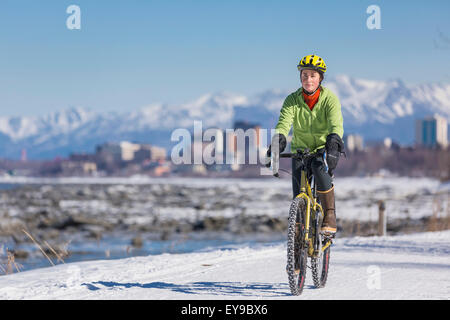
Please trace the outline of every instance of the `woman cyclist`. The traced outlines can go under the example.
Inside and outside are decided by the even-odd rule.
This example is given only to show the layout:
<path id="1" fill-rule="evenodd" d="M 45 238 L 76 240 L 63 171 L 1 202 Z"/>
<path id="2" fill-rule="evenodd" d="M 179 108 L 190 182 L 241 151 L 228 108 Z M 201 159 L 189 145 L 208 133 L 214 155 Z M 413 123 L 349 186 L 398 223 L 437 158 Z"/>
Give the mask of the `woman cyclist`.
<path id="1" fill-rule="evenodd" d="M 335 208 L 334 187 L 332 180 L 333 172 L 337 165 L 340 154 L 344 150 L 343 135 L 343 120 L 340 103 L 335 94 L 321 84 L 327 69 L 325 62 L 321 57 L 313 54 L 302 58 L 297 67 L 300 72 L 301 88 L 287 96 L 281 109 L 279 119 L 275 129 L 276 133 L 272 139 L 272 143 L 267 152 L 267 156 L 271 157 L 271 146 L 279 144 L 279 153 L 283 152 L 287 144 L 286 139 L 293 124 L 293 135 L 291 145 L 292 152 L 296 152 L 297 148 L 303 150 L 307 148 L 312 152 L 317 152 L 318 156 L 311 161 L 311 168 L 316 180 L 317 192 L 325 215 L 321 229 L 322 234 L 334 235 L 337 229 Z M 300 187 L 296 181 L 300 181 L 300 161 L 292 158 L 292 170 L 293 174 L 292 185 L 294 198 L 300 193 Z M 328 167 L 328 172 L 322 155 L 326 150 L 326 160 Z"/>

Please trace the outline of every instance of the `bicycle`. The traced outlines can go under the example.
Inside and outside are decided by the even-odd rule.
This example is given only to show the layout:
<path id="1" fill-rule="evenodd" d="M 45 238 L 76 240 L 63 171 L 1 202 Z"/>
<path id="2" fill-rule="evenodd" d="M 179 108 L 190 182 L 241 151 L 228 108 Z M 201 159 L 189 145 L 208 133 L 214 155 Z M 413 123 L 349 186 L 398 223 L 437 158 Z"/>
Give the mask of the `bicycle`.
<path id="1" fill-rule="evenodd" d="M 316 288 L 321 288 L 325 286 L 328 274 L 330 255 L 330 249 L 332 242 L 332 236 L 320 233 L 320 230 L 324 216 L 323 209 L 318 199 L 314 177 L 309 167 L 310 160 L 315 157 L 322 154 L 320 152 L 310 153 L 308 149 L 302 151 L 299 148 L 296 153 L 273 154 L 272 163 L 273 175 L 278 177 L 279 165 L 279 157 L 284 158 L 293 158 L 301 161 L 301 171 L 300 192 L 294 199 L 291 204 L 289 212 L 287 248 L 287 265 L 286 270 L 288 275 L 290 290 L 293 295 L 300 295 L 303 291 L 306 275 L 308 256 L 311 260 L 311 267 L 314 284 Z M 326 151 L 322 155 L 326 163 Z"/>

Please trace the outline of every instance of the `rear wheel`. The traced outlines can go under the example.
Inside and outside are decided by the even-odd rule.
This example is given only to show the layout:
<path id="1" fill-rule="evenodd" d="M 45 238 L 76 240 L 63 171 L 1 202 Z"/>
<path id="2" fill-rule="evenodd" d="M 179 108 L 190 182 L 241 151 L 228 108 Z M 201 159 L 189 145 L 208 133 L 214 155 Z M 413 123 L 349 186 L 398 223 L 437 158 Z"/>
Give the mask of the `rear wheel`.
<path id="1" fill-rule="evenodd" d="M 330 240 L 326 238 L 324 239 L 320 234 L 320 239 L 321 245 L 319 249 L 319 253 L 318 257 L 313 257 L 311 260 L 311 265 L 313 280 L 315 287 L 320 288 L 324 287 L 326 283 L 328 274 L 330 255 L 330 245 L 328 245 L 324 251 L 322 245 L 326 245 Z"/>
<path id="2" fill-rule="evenodd" d="M 287 257 L 287 264 L 286 271 L 287 271 L 290 289 L 293 295 L 299 295 L 302 293 L 306 277 L 307 261 L 307 248 L 303 241 L 305 229 L 304 220 L 306 212 L 306 200 L 303 198 L 297 198 L 293 200 L 290 208 L 288 226 Z"/>

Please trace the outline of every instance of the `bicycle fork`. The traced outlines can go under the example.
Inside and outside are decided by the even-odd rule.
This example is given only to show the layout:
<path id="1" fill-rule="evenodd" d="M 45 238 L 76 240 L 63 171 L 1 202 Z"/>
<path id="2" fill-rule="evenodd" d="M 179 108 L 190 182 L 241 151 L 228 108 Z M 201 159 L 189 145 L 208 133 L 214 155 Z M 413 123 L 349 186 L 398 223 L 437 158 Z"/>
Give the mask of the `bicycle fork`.
<path id="1" fill-rule="evenodd" d="M 307 246 L 305 247 L 308 248 L 308 255 L 311 256 L 314 252 L 314 247 L 313 242 L 310 236 L 310 229 L 311 207 L 311 190 L 308 182 L 306 176 L 306 172 L 302 169 L 301 174 L 300 192 L 297 196 L 297 198 L 301 198 L 305 199 L 306 203 L 306 210 L 304 220 L 305 218 L 304 225 L 305 226 L 304 233 L 303 246 Z"/>

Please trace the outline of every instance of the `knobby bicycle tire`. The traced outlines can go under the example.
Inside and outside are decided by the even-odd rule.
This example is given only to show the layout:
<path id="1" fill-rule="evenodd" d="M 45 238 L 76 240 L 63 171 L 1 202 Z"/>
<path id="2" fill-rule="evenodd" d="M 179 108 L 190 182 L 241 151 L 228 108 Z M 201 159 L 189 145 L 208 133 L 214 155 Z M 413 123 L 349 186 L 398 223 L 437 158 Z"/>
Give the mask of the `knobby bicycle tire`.
<path id="1" fill-rule="evenodd" d="M 293 295 L 299 295 L 302 293 L 306 278 L 307 260 L 307 248 L 303 242 L 305 226 L 304 223 L 304 219 L 306 212 L 306 200 L 303 198 L 297 198 L 292 201 L 289 213 L 287 251 L 287 265 L 286 269 L 287 271 L 290 289 Z M 300 271 L 297 274 L 296 269 Z"/>

